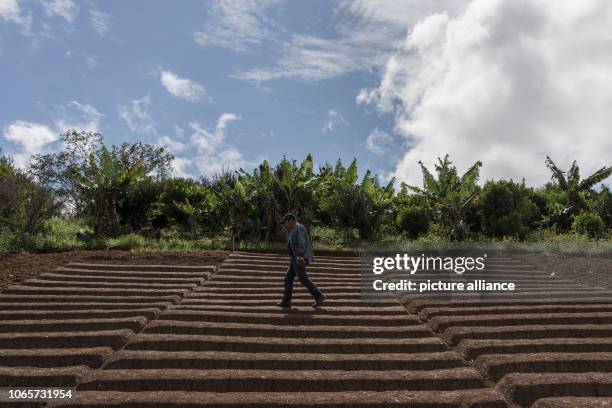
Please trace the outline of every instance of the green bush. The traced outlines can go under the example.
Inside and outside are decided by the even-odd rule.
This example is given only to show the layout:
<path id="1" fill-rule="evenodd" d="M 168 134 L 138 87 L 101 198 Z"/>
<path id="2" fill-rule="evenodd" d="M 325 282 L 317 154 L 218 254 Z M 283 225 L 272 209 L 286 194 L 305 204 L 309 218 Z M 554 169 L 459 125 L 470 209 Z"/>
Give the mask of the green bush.
<path id="1" fill-rule="evenodd" d="M 196 239 L 199 231 L 206 222 L 207 219 L 211 217 L 217 205 L 216 196 L 212 190 L 193 180 L 181 178 L 168 179 L 164 181 L 161 193 L 157 199 L 157 203 L 155 213 L 154 225 L 166 228 L 176 226 L 180 228 L 184 234 L 192 239 Z"/>
<path id="2" fill-rule="evenodd" d="M 576 233 L 581 234 L 587 235 L 593 238 L 599 238 L 605 235 L 606 229 L 605 223 L 599 215 L 593 212 L 583 212 L 575 217 L 572 228 Z"/>
<path id="3" fill-rule="evenodd" d="M 487 181 L 483 187 L 479 203 L 479 210 L 482 220 L 482 232 L 488 236 L 497 238 L 510 237 L 525 238 L 535 226 L 535 222 L 539 217 L 539 210 L 532 200 L 533 191 L 523 184 L 519 184 L 512 181 L 500 180 L 498 181 Z"/>
<path id="4" fill-rule="evenodd" d="M 600 216 L 606 225 L 607 229 L 612 229 L 612 192 L 607 188 L 603 188 L 600 192 L 596 194 L 593 200 L 593 208 L 596 213 Z"/>
<path id="5" fill-rule="evenodd" d="M 429 231 L 431 224 L 431 220 L 428 208 L 415 205 L 410 205 L 405 207 L 400 208 L 396 219 L 396 223 L 399 230 L 407 234 L 408 237 L 412 239 L 416 239 L 425 234 Z"/>
<path id="6" fill-rule="evenodd" d="M 16 236 L 27 234 L 35 234 L 44 230 L 44 221 L 59 213 L 60 205 L 56 199 L 53 191 L 36 183 L 34 179 L 22 170 L 15 168 L 11 159 L 2 155 L 0 150 L 0 226 Z"/>

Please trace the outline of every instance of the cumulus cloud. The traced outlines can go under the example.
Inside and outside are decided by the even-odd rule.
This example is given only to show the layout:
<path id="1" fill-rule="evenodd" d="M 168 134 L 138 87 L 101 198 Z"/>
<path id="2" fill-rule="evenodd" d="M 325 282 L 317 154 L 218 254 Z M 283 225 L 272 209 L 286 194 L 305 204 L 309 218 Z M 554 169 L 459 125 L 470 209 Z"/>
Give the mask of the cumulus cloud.
<path id="1" fill-rule="evenodd" d="M 180 98 L 190 101 L 198 101 L 205 93 L 205 88 L 197 82 L 186 78 L 182 78 L 170 71 L 162 70 L 160 78 L 161 82 L 168 92 L 174 96 Z"/>
<path id="2" fill-rule="evenodd" d="M 238 149 L 226 143 L 227 129 L 230 123 L 242 119 L 239 115 L 232 113 L 223 113 L 217 120 L 214 128 L 207 128 L 195 119 L 187 124 L 190 134 L 187 141 L 184 128 L 175 126 L 175 136 L 163 136 L 158 139 L 157 144 L 165 147 L 176 156 L 173 166 L 174 175 L 180 177 L 187 177 L 210 176 L 220 172 L 225 169 L 236 169 L 242 167 L 247 163 Z"/>
<path id="3" fill-rule="evenodd" d="M 358 97 L 359 103 L 374 103 L 382 111 L 395 113 L 395 130 L 406 138 L 411 147 L 396 166 L 395 175 L 411 183 L 420 184 L 421 177 L 417 161 L 433 164 L 437 157 L 447 153 L 463 170 L 477 160 L 483 160 L 482 178 L 526 178 L 527 184 L 538 185 L 551 178 L 543 162 L 547 154 L 565 168 L 576 158 L 586 173 L 609 163 L 612 152 L 612 114 L 612 37 L 609 30 L 612 25 L 612 3 L 604 0 L 566 1 L 550 0 L 472 0 L 463 12 L 453 15 L 446 13 L 434 14 L 423 19 L 410 31 L 402 45 L 386 63 L 378 87 L 362 91 Z"/>
<path id="4" fill-rule="evenodd" d="M 208 11 L 208 17 L 205 30 L 194 32 L 194 40 L 199 44 L 205 46 L 215 45 L 244 53 L 254 47 L 258 47 L 264 41 L 273 36 L 273 32 L 268 27 L 271 23 L 265 15 L 265 9 L 280 2 L 278 0 L 215 0 L 211 5 Z"/>
<path id="5" fill-rule="evenodd" d="M 179 157 L 174 165 L 175 174 L 181 176 L 189 176 L 200 175 L 209 176 L 220 172 L 225 169 L 235 169 L 244 166 L 245 162 L 241 153 L 235 147 L 229 146 L 225 141 L 227 132 L 227 128 L 230 123 L 241 119 L 241 117 L 233 113 L 224 113 L 217 120 L 216 124 L 213 129 L 208 129 L 203 126 L 196 120 L 189 122 L 188 126 L 191 131 L 189 147 L 194 154 L 189 157 Z M 170 141 L 165 140 L 167 146 L 171 151 L 176 152 L 171 145 L 177 142 L 175 139 Z"/>
<path id="6" fill-rule="evenodd" d="M 155 133 L 155 125 L 149 111 L 151 103 L 151 99 L 149 95 L 142 98 L 133 100 L 127 105 L 123 105 L 119 107 L 119 115 L 126 123 L 131 131 L 139 133 L 148 134 Z"/>
<path id="7" fill-rule="evenodd" d="M 323 133 L 331 132 L 335 132 L 336 128 L 339 126 L 348 126 L 349 122 L 345 120 L 343 116 L 336 111 L 331 108 L 328 112 L 328 120 L 326 125 L 322 129 Z"/>
<path id="8" fill-rule="evenodd" d="M 77 16 L 79 12 L 79 6 L 72 0 L 43 0 L 42 4 L 48 16 L 56 15 L 60 16 L 68 23 L 73 23 Z"/>
<path id="9" fill-rule="evenodd" d="M 110 14 L 97 10 L 92 9 L 90 12 L 90 23 L 92 27 L 100 36 L 104 36 L 108 34 L 110 30 L 108 26 L 108 21 L 110 18 Z"/>
<path id="10" fill-rule="evenodd" d="M 73 129 L 95 132 L 100 132 L 100 120 L 104 115 L 97 110 L 93 105 L 81 103 L 77 101 L 71 101 L 63 111 L 63 117 L 60 119 L 55 121 L 55 125 L 60 133 Z"/>
<path id="11" fill-rule="evenodd" d="M 20 146 L 20 150 L 14 157 L 16 165 L 20 167 L 24 167 L 29 163 L 31 156 L 42 152 L 45 147 L 58 139 L 58 134 L 53 132 L 48 126 L 38 123 L 18 120 L 10 124 L 4 131 L 4 138 L 10 142 Z"/>
<path id="12" fill-rule="evenodd" d="M 24 14 L 17 0 L 0 0 L 0 19 L 1 19 L 7 22 L 12 22 L 22 26 L 27 30 L 30 28 L 31 22 L 31 15 L 24 15 Z"/>

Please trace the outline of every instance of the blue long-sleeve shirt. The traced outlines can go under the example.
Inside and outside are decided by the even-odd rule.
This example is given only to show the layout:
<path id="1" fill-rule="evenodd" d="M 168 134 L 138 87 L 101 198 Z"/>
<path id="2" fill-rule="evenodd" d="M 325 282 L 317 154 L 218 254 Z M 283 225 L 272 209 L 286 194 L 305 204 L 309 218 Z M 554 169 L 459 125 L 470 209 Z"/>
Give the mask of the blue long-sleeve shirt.
<path id="1" fill-rule="evenodd" d="M 291 256 L 295 256 L 302 257 L 310 263 L 314 259 L 314 255 L 312 247 L 306 228 L 300 223 L 296 223 L 293 228 L 289 231 L 288 238 L 288 251 Z"/>

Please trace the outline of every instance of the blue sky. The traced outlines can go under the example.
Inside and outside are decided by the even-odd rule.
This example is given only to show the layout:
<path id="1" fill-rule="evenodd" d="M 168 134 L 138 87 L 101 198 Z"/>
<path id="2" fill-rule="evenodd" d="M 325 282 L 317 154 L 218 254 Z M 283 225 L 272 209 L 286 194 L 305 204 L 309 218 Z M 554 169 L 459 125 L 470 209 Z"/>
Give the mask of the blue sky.
<path id="1" fill-rule="evenodd" d="M 194 162 L 176 170 L 180 173 L 196 175 L 226 166 L 250 166 L 266 158 L 276 163 L 283 155 L 300 159 L 311 151 L 319 163 L 357 157 L 362 165 L 378 171 L 391 172 L 394 164 L 367 148 L 367 138 L 374 129 L 388 131 L 393 125 L 391 117 L 357 105 L 355 98 L 361 88 L 376 85 L 377 76 L 374 65 L 352 66 L 351 55 L 331 57 L 328 66 L 319 66 L 308 60 L 287 61 L 294 67 L 279 68 L 278 62 L 290 47 L 303 47 L 302 51 L 309 51 L 308 41 L 339 39 L 340 19 L 356 19 L 342 5 L 326 1 L 298 2 L 237 2 L 226 11 L 223 3 L 200 1 L 163 2 L 137 1 L 72 2 L 67 1 L 53 2 L 17 1 L 22 21 L 0 19 L 0 45 L 2 104 L 0 123 L 5 135 L 0 144 L 5 152 L 16 154 L 57 149 L 60 143 L 54 142 L 28 149 L 14 137 L 6 139 L 11 124 L 26 122 L 46 127 L 56 135 L 70 124 L 100 130 L 108 144 L 139 140 L 150 143 L 165 143 L 180 158 Z M 199 152 L 194 148 L 192 136 L 200 131 L 207 144 Z M 222 134 L 215 136 L 218 122 L 224 114 L 231 114 Z M 325 49 L 313 44 L 311 58 L 325 58 Z M 278 76 L 270 79 L 246 78 L 247 75 Z"/>
<path id="2" fill-rule="evenodd" d="M 362 173 L 366 166 L 386 179 L 394 175 L 415 185 L 421 182 L 418 160 L 430 165 L 447 152 L 461 170 L 482 159 L 482 178 L 525 178 L 528 184 L 538 185 L 551 179 L 543 161 L 548 154 L 563 168 L 578 160 L 584 174 L 611 163 L 612 57 L 612 4 L 606 0 L 349 0 L 183 0 L 179 2 L 134 0 L 0 0 L 0 147 L 24 167 L 32 154 L 56 151 L 62 147 L 57 136 L 68 127 L 100 131 L 110 145 L 132 140 L 164 145 L 176 155 L 175 174 L 199 177 L 225 168 L 252 167 L 265 158 L 277 162 L 283 155 L 299 159 L 312 152 L 318 164 L 358 158 Z"/>

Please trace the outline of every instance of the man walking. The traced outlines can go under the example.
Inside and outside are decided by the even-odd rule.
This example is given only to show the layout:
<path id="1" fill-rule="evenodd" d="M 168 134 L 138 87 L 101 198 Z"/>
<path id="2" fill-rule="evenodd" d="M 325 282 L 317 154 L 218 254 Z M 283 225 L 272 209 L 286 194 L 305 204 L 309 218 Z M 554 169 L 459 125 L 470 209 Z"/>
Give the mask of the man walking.
<path id="1" fill-rule="evenodd" d="M 285 277 L 283 300 L 277 306 L 284 308 L 290 308 L 292 298 L 294 279 L 296 275 L 301 283 L 308 289 L 310 293 L 315 299 L 313 306 L 315 308 L 319 307 L 325 299 L 325 297 L 313 282 L 309 278 L 306 273 L 306 267 L 314 258 L 312 247 L 306 229 L 302 224 L 298 223 L 295 217 L 292 213 L 287 213 L 281 220 L 281 224 L 284 224 L 288 231 L 288 251 L 291 258 Z"/>

